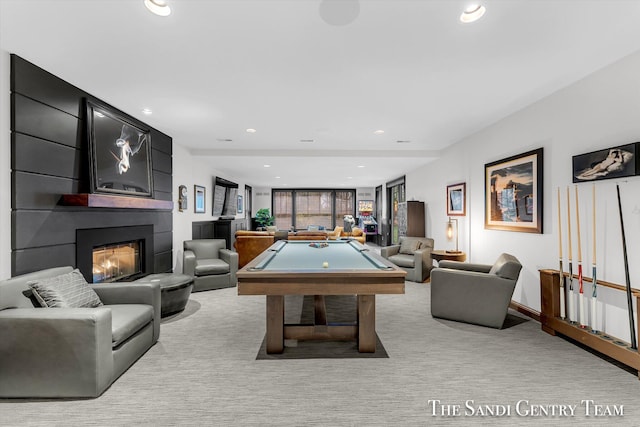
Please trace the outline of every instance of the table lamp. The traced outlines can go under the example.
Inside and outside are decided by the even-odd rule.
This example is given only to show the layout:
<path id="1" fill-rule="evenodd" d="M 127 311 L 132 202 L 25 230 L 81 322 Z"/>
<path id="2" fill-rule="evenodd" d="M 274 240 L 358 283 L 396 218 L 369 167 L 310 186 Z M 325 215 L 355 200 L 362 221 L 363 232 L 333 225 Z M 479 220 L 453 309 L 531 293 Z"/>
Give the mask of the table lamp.
<path id="1" fill-rule="evenodd" d="M 448 240 L 452 240 L 455 234 L 455 237 L 456 243 L 455 250 L 446 250 L 447 253 L 457 254 L 461 253 L 461 252 L 458 247 L 458 221 L 457 219 L 453 219 L 449 217 L 447 225 L 447 238 Z M 455 231 L 454 228 L 454 222 L 455 224 Z"/>

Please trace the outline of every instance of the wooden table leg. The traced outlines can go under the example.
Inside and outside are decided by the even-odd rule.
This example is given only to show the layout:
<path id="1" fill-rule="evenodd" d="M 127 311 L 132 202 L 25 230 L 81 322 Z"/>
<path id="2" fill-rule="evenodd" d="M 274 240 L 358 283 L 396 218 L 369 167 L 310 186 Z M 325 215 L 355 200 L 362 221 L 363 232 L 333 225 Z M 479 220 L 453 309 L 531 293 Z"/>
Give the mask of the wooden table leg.
<path id="1" fill-rule="evenodd" d="M 326 327 L 324 328 L 326 331 L 327 321 L 325 300 L 325 295 L 314 295 L 314 323 L 316 327 L 320 326 L 321 327 Z"/>
<path id="2" fill-rule="evenodd" d="M 268 354 L 275 353 L 282 353 L 284 348 L 284 295 L 267 295 L 266 310 L 266 351 Z"/>
<path id="3" fill-rule="evenodd" d="M 358 295 L 358 342 L 359 352 L 364 353 L 374 353 L 376 348 L 375 317 L 375 295 Z"/>

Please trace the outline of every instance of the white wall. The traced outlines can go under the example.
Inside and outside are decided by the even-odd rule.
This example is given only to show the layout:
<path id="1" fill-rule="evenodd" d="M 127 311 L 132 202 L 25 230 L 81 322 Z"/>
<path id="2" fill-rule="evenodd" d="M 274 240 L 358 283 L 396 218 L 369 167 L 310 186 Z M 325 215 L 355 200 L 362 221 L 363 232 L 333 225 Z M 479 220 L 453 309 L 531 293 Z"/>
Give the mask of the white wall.
<path id="1" fill-rule="evenodd" d="M 174 272 L 182 272 L 183 241 L 192 239 L 192 222 L 214 220 L 218 218 L 212 216 L 213 179 L 217 176 L 239 184 L 238 194 L 244 196 L 244 184 L 240 178 L 220 173 L 211 166 L 211 160 L 206 157 L 191 155 L 189 151 L 174 140 L 173 145 L 173 197 L 174 201 L 173 220 L 173 260 Z M 205 186 L 205 213 L 194 213 L 194 185 Z M 187 209 L 181 213 L 178 209 L 178 189 L 179 185 L 186 185 L 188 192 L 188 200 Z M 236 215 L 236 219 L 246 218 L 244 213 Z"/>
<path id="2" fill-rule="evenodd" d="M 577 244 L 575 214 L 575 186 L 572 182 L 572 156 L 640 140 L 640 51 L 566 88 L 475 134 L 446 150 L 438 161 L 407 175 L 407 195 L 427 202 L 427 224 L 437 248 L 451 248 L 455 244 L 445 239 L 446 220 L 445 190 L 447 185 L 463 182 L 467 184 L 467 216 L 460 219 L 460 247 L 468 253 L 470 262 L 492 263 L 501 252 L 508 252 L 518 257 L 524 266 L 513 299 L 535 310 L 540 311 L 539 268 L 558 268 L 557 188 L 561 188 L 565 266 L 567 261 L 566 188 L 570 186 L 573 217 L 573 246 L 574 274 L 577 270 Z M 544 235 L 484 229 L 484 164 L 540 147 L 544 147 Z M 622 180 L 596 181 L 596 244 L 598 279 L 625 285 L 620 227 L 615 188 L 616 183 L 620 183 L 628 247 L 631 281 L 633 287 L 640 288 L 640 176 Z M 629 341 L 629 332 L 625 293 L 599 287 L 599 309 L 600 328 L 613 335 Z M 583 268 L 585 276 L 590 276 L 593 243 L 591 194 L 592 184 L 582 183 L 577 186 L 579 193 Z M 591 286 L 585 283 L 585 292 L 590 296 Z"/>
<path id="3" fill-rule="evenodd" d="M 10 56 L 8 52 L 0 49 L 0 279 L 11 277 L 11 172 L 10 115 Z"/>

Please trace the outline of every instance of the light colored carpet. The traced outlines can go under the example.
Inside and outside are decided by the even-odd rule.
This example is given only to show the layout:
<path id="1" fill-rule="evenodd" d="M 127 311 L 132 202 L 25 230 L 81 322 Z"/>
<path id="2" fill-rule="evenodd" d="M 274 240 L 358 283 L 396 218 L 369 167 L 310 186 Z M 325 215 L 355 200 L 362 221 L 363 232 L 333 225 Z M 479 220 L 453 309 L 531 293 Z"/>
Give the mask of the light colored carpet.
<path id="1" fill-rule="evenodd" d="M 0 426 L 66 426 L 85 425 L 108 426 L 150 425 L 221 426 L 351 426 L 498 425 L 640 425 L 640 381 L 632 374 L 562 339 L 543 333 L 536 321 L 513 322 L 510 328 L 499 330 L 433 319 L 429 312 L 429 284 L 407 283 L 405 295 L 377 296 L 377 332 L 390 358 L 349 359 L 255 360 L 265 332 L 265 297 L 237 296 L 236 287 L 193 294 L 185 312 L 163 322 L 159 342 L 97 399 L 54 401 L 0 401 Z M 526 399 L 530 405 L 578 405 L 574 417 L 520 417 L 515 412 L 515 404 Z M 473 401 L 473 405 L 511 405 L 511 417 L 465 417 L 464 401 Z M 603 405 L 624 405 L 624 416 L 604 418 L 586 417 L 581 401 L 587 399 Z M 432 416 L 429 399 L 452 405 L 462 405 L 460 417 Z"/>

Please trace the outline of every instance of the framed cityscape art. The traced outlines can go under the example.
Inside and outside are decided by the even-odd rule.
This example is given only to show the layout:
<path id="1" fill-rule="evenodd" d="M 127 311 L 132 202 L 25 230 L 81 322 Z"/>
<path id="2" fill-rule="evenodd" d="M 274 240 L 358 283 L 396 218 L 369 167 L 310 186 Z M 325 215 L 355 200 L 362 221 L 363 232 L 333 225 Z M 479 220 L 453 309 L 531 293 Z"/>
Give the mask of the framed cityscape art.
<path id="1" fill-rule="evenodd" d="M 485 165 L 485 229 L 490 229 L 536 233 L 543 233 L 543 147 L 528 152 L 490 163 Z"/>

